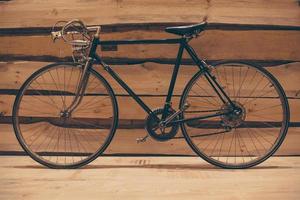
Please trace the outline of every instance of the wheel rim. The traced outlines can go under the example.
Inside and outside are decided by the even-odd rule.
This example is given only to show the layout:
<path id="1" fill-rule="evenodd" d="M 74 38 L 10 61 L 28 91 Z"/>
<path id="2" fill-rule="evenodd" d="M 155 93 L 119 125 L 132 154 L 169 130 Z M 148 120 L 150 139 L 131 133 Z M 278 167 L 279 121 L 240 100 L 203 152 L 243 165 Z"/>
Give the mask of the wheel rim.
<path id="1" fill-rule="evenodd" d="M 231 117 L 223 116 L 210 119 L 203 121 L 194 121 L 184 124 L 182 127 L 188 141 L 194 150 L 198 154 L 208 161 L 218 166 L 230 168 L 241 168 L 253 166 L 261 162 L 270 156 L 280 145 L 283 140 L 287 130 L 288 112 L 288 107 L 282 89 L 274 79 L 263 69 L 244 63 L 219 63 L 211 72 L 215 77 L 229 97 L 233 100 L 234 104 L 239 105 L 244 113 L 240 118 L 231 119 Z M 228 107 L 227 103 L 223 103 L 209 85 L 208 81 L 201 75 L 194 78 L 184 94 L 181 105 L 187 102 L 192 106 L 183 113 L 184 118 L 199 116 L 199 112 L 193 111 L 201 111 L 200 115 L 211 114 Z"/>
<path id="2" fill-rule="evenodd" d="M 81 165 L 90 161 L 106 148 L 112 138 L 115 127 L 116 120 L 114 115 L 116 107 L 115 103 L 112 98 L 109 88 L 97 74 L 91 72 L 85 94 L 79 106 L 69 116 L 65 111 L 74 98 L 75 91 L 78 84 L 81 73 L 81 68 L 66 64 L 64 65 L 51 66 L 34 74 L 24 85 L 19 95 L 15 108 L 15 127 L 17 136 L 23 147 L 34 159 L 41 163 L 51 167 L 72 167 Z"/>

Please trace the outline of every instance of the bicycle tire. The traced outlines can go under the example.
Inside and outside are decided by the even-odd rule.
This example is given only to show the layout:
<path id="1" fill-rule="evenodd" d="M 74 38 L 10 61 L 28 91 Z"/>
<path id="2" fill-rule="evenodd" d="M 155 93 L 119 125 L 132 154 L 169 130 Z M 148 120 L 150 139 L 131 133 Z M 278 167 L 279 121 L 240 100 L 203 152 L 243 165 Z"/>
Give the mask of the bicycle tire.
<path id="1" fill-rule="evenodd" d="M 99 73 L 92 69 L 87 72 L 91 75 L 82 101 L 77 110 L 75 108 L 72 118 L 64 119 L 55 111 L 71 101 L 75 94 L 71 92 L 78 82 L 81 71 L 80 65 L 73 63 L 55 63 L 46 66 L 33 73 L 25 82 L 20 89 L 16 97 L 13 108 L 13 125 L 16 137 L 24 150 L 30 157 L 39 163 L 50 168 L 76 168 L 81 167 L 91 162 L 104 152 L 112 140 L 118 124 L 118 107 L 115 95 L 110 85 Z M 96 109 L 104 109 L 105 106 L 112 106 L 106 110 L 109 117 L 105 119 L 96 118 L 102 113 Z M 64 79 L 63 85 L 59 78 L 63 73 Z M 40 141 L 39 146 L 31 141 Z M 26 133 L 24 126 L 30 126 Z M 28 133 L 31 133 L 33 139 L 29 138 Z M 104 102 L 97 102 L 101 97 Z M 95 119 L 88 115 L 96 115 Z M 87 115 L 84 111 L 91 112 Z M 101 90 L 103 94 L 97 94 Z M 58 100 L 62 103 L 56 104 Z M 50 104 L 53 107 L 47 108 Z M 44 137 L 44 142 L 40 139 Z M 53 71 L 56 70 L 57 76 Z M 43 144 L 48 142 L 47 146 Z M 68 70 L 69 76 L 66 75 Z M 92 103 L 94 107 L 90 107 Z M 83 106 L 80 111 L 81 104 Z M 95 89 L 95 92 L 90 92 Z M 106 124 L 104 125 L 106 119 Z"/>
<path id="2" fill-rule="evenodd" d="M 212 65 L 211 73 L 214 75 L 218 83 L 223 83 L 222 87 L 229 97 L 235 100 L 237 105 L 244 107 L 245 119 L 235 119 L 231 121 L 229 117 L 218 118 L 211 121 L 211 125 L 200 124 L 200 120 L 193 125 L 186 123 L 181 124 L 181 130 L 187 142 L 196 154 L 208 162 L 218 167 L 230 169 L 240 169 L 252 167 L 261 163 L 273 155 L 283 142 L 288 130 L 290 112 L 287 98 L 282 87 L 272 74 L 265 69 L 253 63 L 244 62 L 221 61 Z M 258 80 L 253 80 L 255 84 L 251 84 L 250 78 L 247 89 L 243 85 L 248 78 L 241 79 L 233 78 L 238 75 L 233 72 L 230 78 L 221 78 L 220 71 L 223 65 L 223 75 L 227 72 L 226 65 L 231 70 L 239 70 L 238 73 L 241 73 L 243 67 L 253 70 L 252 74 L 258 74 L 266 78 L 270 82 L 260 92 L 264 95 L 251 97 L 252 93 L 248 98 L 249 91 L 257 90 L 257 88 L 253 89 L 251 87 L 255 85 L 259 85 Z M 201 86 L 199 80 L 204 80 L 204 72 L 200 71 L 193 76 L 184 89 L 180 102 L 180 108 L 186 103 L 195 85 L 200 88 L 205 87 L 203 81 Z M 261 121 L 267 119 L 265 115 L 261 119 L 253 113 L 257 112 L 266 112 L 274 117 L 277 108 L 279 115 L 282 110 L 282 119 L 281 123 L 276 122 L 281 126 L 279 131 L 277 137 L 273 142 L 269 139 L 269 135 L 273 136 L 276 123 L 271 123 L 269 117 L 269 121 Z M 217 95 L 212 92 L 201 96 L 203 102 L 201 104 L 206 105 L 216 103 Z M 281 104 L 273 107 L 267 106 L 264 111 L 259 109 L 255 110 L 258 107 L 275 100 Z M 264 91 L 269 86 L 274 88 L 279 98 L 273 97 L 269 92 L 268 96 Z M 227 125 L 239 124 L 232 134 L 225 129 L 223 124 Z M 230 152 L 233 145 L 233 140 L 240 145 L 240 152 Z M 234 91 L 234 82 L 241 83 L 238 91 Z M 262 130 L 269 134 L 268 136 L 259 134 L 259 124 Z M 185 119 L 189 109 L 181 114 L 181 118 Z M 232 79 L 233 84 L 224 84 L 225 80 L 230 81 L 226 79 Z M 259 141 L 258 137 L 265 137 L 265 141 Z M 219 131 L 208 133 L 211 130 L 217 129 L 217 126 Z M 251 105 L 256 101 L 255 106 L 250 108 L 249 104 Z M 267 140 L 272 146 L 266 147 Z M 228 138 L 232 135 L 231 144 Z M 194 132 L 200 135 L 190 135 Z M 218 147 L 219 155 L 215 152 Z M 242 72 L 245 76 L 249 75 L 245 72 Z M 224 139 L 229 142 L 223 144 Z M 251 139 L 253 149 L 250 148 Z M 246 151 L 250 154 L 246 157 Z M 260 142 L 262 147 L 258 148 Z M 229 158 L 225 160 L 226 154 Z M 240 91 L 241 89 L 248 92 Z M 194 109 L 197 107 L 190 106 Z M 253 131 L 250 134 L 249 130 Z M 265 151 L 260 149 L 265 148 Z M 248 162 L 244 160 L 249 159 Z M 251 79 L 257 79 L 253 77 Z M 243 103 L 237 103 L 239 101 Z M 277 120 L 281 118 L 279 116 Z M 227 150 L 225 147 L 227 144 Z M 206 142 L 211 144 L 206 144 Z"/>

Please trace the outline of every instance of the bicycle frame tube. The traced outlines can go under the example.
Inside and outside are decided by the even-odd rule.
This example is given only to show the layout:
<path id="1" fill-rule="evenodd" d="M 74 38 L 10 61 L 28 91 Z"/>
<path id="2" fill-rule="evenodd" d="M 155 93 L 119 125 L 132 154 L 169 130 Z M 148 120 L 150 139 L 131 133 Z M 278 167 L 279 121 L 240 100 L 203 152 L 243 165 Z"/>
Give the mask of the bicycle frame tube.
<path id="1" fill-rule="evenodd" d="M 96 60 L 101 63 L 106 71 L 118 82 L 121 87 L 125 89 L 130 96 L 144 109 L 148 114 L 151 114 L 152 112 L 150 108 L 143 102 L 141 98 L 139 98 L 127 84 L 114 72 L 110 66 L 104 63 L 98 55 L 95 55 Z"/>
<path id="2" fill-rule="evenodd" d="M 141 44 L 180 44 L 179 51 L 177 59 L 172 77 L 171 83 L 170 84 L 170 88 L 168 93 L 167 100 L 170 102 L 173 91 L 176 78 L 178 71 L 179 66 L 181 61 L 181 57 L 183 49 L 183 41 L 185 41 L 185 39 L 181 38 L 177 39 L 173 39 L 151 40 L 124 40 L 102 41 L 97 40 L 97 45 L 120 45 Z M 112 68 L 101 60 L 100 56 L 98 56 L 95 52 L 91 55 L 96 59 L 97 62 L 101 63 L 106 71 L 118 82 L 121 87 L 125 89 L 128 93 L 148 114 L 152 114 L 152 110 L 143 102 L 141 98 L 139 98 L 129 86 L 114 72 Z"/>
<path id="3" fill-rule="evenodd" d="M 97 45 L 122 45 L 139 44 L 178 44 L 180 43 L 185 39 L 181 38 L 178 38 L 174 39 L 162 39 L 144 40 L 112 40 L 102 41 L 98 40 L 97 43 Z"/>
<path id="4" fill-rule="evenodd" d="M 207 80 L 212 87 L 223 103 L 229 102 L 232 107 L 235 108 L 235 106 L 234 104 L 228 96 L 223 89 L 216 80 L 216 78 L 210 74 L 208 66 L 202 59 L 199 59 L 192 47 L 188 45 L 186 45 L 185 48 L 188 53 L 191 57 L 195 63 L 200 69 L 200 70 L 204 71 L 204 75 Z M 224 96 L 226 100 L 225 101 L 222 95 Z M 221 94 L 219 92 L 220 90 Z"/>
<path id="5" fill-rule="evenodd" d="M 118 40 L 100 41 L 99 39 L 93 40 L 92 47 L 89 54 L 91 58 L 93 58 L 104 67 L 105 70 L 117 81 L 121 87 L 125 89 L 128 93 L 148 114 L 152 114 L 152 110 L 143 102 L 141 98 L 137 96 L 131 88 L 114 72 L 112 68 L 101 60 L 100 56 L 96 54 L 96 47 L 99 45 L 119 45 L 142 44 L 179 44 L 178 52 L 169 87 L 167 96 L 165 102 L 164 109 L 162 117 L 162 121 L 166 119 L 168 111 L 171 106 L 171 101 L 173 93 L 176 80 L 181 62 L 183 51 L 185 49 L 191 57 L 200 70 L 205 72 L 205 76 L 208 80 L 211 85 L 224 103 L 225 101 L 218 91 L 219 89 L 229 103 L 233 104 L 221 87 L 214 78 L 209 72 L 207 65 L 204 61 L 198 58 L 192 47 L 188 45 L 186 38 L 178 38 L 176 39 L 139 40 Z M 225 113 L 218 113 L 216 114 L 195 118 L 196 119 L 203 119 L 223 115 Z M 181 123 L 195 119 L 186 119 L 187 120 L 178 120 L 175 122 Z"/>
<path id="6" fill-rule="evenodd" d="M 162 120 L 165 120 L 168 114 L 168 111 L 171 106 L 171 100 L 173 93 L 175 85 L 181 61 L 183 52 L 184 47 L 185 49 L 186 44 L 185 40 L 182 40 L 180 44 L 180 45 L 177 56 L 175 65 L 173 71 L 173 72 L 170 83 L 168 93 L 166 99 L 162 116 Z"/>

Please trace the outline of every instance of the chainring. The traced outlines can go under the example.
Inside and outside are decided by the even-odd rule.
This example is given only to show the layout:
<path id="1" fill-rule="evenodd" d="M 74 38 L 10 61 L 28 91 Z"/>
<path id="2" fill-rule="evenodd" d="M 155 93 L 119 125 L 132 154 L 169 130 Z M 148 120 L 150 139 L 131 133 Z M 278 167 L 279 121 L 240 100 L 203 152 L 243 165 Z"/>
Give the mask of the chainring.
<path id="1" fill-rule="evenodd" d="M 160 108 L 153 111 L 152 114 L 148 115 L 146 119 L 145 129 L 147 130 L 150 136 L 154 139 L 158 141 L 166 141 L 172 139 L 177 133 L 179 128 L 179 124 L 175 124 L 171 126 L 163 127 L 159 127 L 160 119 L 158 122 L 157 118 L 161 119 L 163 113 L 163 109 L 161 108 Z M 174 110 L 170 110 L 167 115 L 167 117 L 168 117 L 176 112 Z M 178 120 L 178 116 L 177 116 L 171 121 L 175 120 Z"/>

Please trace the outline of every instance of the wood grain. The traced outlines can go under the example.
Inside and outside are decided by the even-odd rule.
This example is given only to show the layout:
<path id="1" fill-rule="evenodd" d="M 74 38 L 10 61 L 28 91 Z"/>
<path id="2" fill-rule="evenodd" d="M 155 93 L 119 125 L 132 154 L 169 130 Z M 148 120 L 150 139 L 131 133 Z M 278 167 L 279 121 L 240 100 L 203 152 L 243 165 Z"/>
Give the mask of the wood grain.
<path id="1" fill-rule="evenodd" d="M 71 54 L 70 48 L 61 41 L 53 44 L 49 36 L 44 35 L 57 20 L 69 20 L 75 17 L 82 19 L 89 25 L 106 24 L 100 39 L 104 40 L 117 39 L 157 39 L 171 37 L 176 37 L 163 32 L 163 28 L 169 23 L 178 24 L 199 23 L 205 18 L 211 24 L 202 36 L 190 42 L 200 56 L 208 60 L 228 59 L 239 60 L 256 60 L 271 62 L 279 60 L 288 62 L 300 60 L 299 7 L 296 1 L 289 0 L 285 1 L 273 0 L 266 2 L 262 0 L 246 1 L 234 0 L 229 3 L 225 0 L 187 0 L 183 2 L 178 0 L 170 1 L 151 0 L 135 1 L 110 0 L 78 1 L 59 1 L 55 0 L 50 2 L 28 0 L 24 1 L 12 1 L 0 2 L 0 40 L 1 44 L 0 53 L 0 61 L 10 61 L 0 63 L 0 121 L 3 114 L 7 120 L 11 115 L 12 105 L 17 91 L 30 74 L 46 64 L 46 62 L 13 62 L 17 60 L 49 61 L 69 59 Z M 151 63 L 130 66 L 113 67 L 120 75 L 142 98 L 152 109 L 160 107 L 164 101 L 173 67 L 169 65 L 163 66 Z M 144 130 L 136 129 L 118 131 L 115 139 L 107 151 L 108 154 L 121 153 L 145 153 L 194 155 L 182 139 L 169 141 L 163 144 L 150 140 L 146 143 L 135 145 L 135 139 L 146 134 Z M 173 62 L 177 52 L 176 45 L 134 45 L 130 46 L 118 46 L 118 51 L 98 51 L 102 56 L 111 61 L 132 61 L 146 59 L 158 62 Z M 268 70 L 277 77 L 284 88 L 289 98 L 292 122 L 300 122 L 300 98 L 299 82 L 300 70 L 299 61 L 291 64 L 269 67 Z M 100 67 L 96 67 L 97 71 L 104 75 L 111 83 L 118 96 L 121 120 L 126 123 L 141 122 L 146 116 L 142 109 L 131 99 L 124 92 Z M 0 151 L 22 151 L 13 134 L 11 126 L 7 124 L 0 124 Z M 299 128 L 291 127 L 288 136 L 277 155 L 299 155 L 300 150 L 298 144 L 300 133 Z M 181 69 L 175 90 L 174 107 L 178 107 L 179 97 L 186 83 L 196 71 L 196 67 L 184 65 Z M 96 109 L 84 115 L 93 117 L 99 113 L 109 114 L 103 105 Z M 270 100 L 263 99 L 265 104 L 270 104 Z M 38 107 L 42 105 L 32 101 Z M 16 32 L 10 36 L 9 31 Z M 18 30 L 26 31 L 17 34 Z M 265 114 L 271 115 L 270 111 Z"/>
<path id="2" fill-rule="evenodd" d="M 48 169 L 36 163 L 28 157 L 2 156 L 0 159 L 0 169 L 1 179 L 0 198 L 14 200 L 25 199 L 23 200 L 35 199 L 52 200 L 54 193 L 57 200 L 67 199 L 80 200 L 87 195 L 91 199 L 98 199 L 100 195 L 102 199 L 122 199 L 126 200 L 137 199 L 154 199 L 158 200 L 171 199 L 175 200 L 188 199 L 216 199 L 229 200 L 236 199 L 251 200 L 256 199 L 260 200 L 264 199 L 283 200 L 281 199 L 295 200 L 299 199 L 299 192 L 300 177 L 299 172 L 300 162 L 299 157 L 273 157 L 262 164 L 249 170 L 237 170 L 219 169 L 205 162 L 204 160 L 193 157 L 151 157 L 147 156 L 131 157 L 118 156 L 116 157 L 102 157 L 94 161 L 90 164 L 80 169 L 72 170 L 58 170 Z"/>
<path id="3" fill-rule="evenodd" d="M 127 66 L 118 67 L 118 66 L 113 67 L 114 69 L 135 92 L 140 95 L 145 102 L 153 109 L 158 108 L 162 106 L 167 92 L 172 71 L 172 66 L 147 63 L 143 65 Z M 34 62 L 18 62 L 16 63 L 2 63 L 0 67 L 0 76 L 3 77 L 0 81 L 0 91 L 2 91 L 2 95 L 0 95 L 0 110 L 4 116 L 10 116 L 13 102 L 15 97 L 14 96 L 21 85 L 28 77 L 31 74 L 42 66 L 46 65 L 48 63 Z M 286 92 L 289 98 L 291 110 L 291 120 L 295 122 L 299 121 L 299 112 L 300 108 L 299 93 L 299 74 L 300 72 L 299 63 L 294 63 L 280 66 L 268 67 L 267 69 L 279 80 Z M 95 68 L 107 78 L 118 96 L 118 101 L 120 109 L 120 119 L 144 119 L 146 116 L 144 112 L 130 97 L 126 96 L 126 92 L 99 67 Z M 174 108 L 177 108 L 181 93 L 184 87 L 187 82 L 197 70 L 197 68 L 189 66 L 185 66 L 181 68 L 175 89 L 173 102 Z M 270 103 L 270 100 L 266 100 L 266 104 Z"/>
<path id="4" fill-rule="evenodd" d="M 173 65 L 163 65 L 152 63 L 144 63 L 146 64 L 134 65 L 117 65 L 112 67 L 121 78 L 139 95 L 166 95 L 168 90 L 169 84 L 173 69 Z M 19 89 L 28 77 L 34 72 L 46 65 L 51 64 L 46 62 L 2 62 L 0 65 L 0 90 L 2 94 L 7 94 L 5 90 L 10 90 Z M 272 73 L 279 81 L 282 85 L 288 97 L 293 98 L 299 98 L 300 92 L 299 86 L 300 84 L 300 64 L 298 61 L 293 63 L 277 66 L 269 67 L 265 68 Z M 181 95 L 185 85 L 198 70 L 198 68 L 194 66 L 181 66 L 175 88 L 174 95 Z M 106 78 L 113 88 L 116 94 L 127 94 L 110 76 L 107 72 L 105 72 L 101 66 L 96 65 L 95 69 Z"/>
<path id="5" fill-rule="evenodd" d="M 190 44 L 194 47 L 199 56 L 207 60 L 230 59 L 275 60 L 289 60 L 300 61 L 299 53 L 300 47 L 296 44 L 300 43 L 300 34 L 296 31 L 276 31 L 268 30 L 237 31 L 207 30 L 201 36 L 196 39 L 192 40 Z M 37 35 L 35 36 L 0 36 L 1 45 L 0 54 L 0 59 L 10 61 L 15 59 L 47 61 L 53 59 L 59 60 L 70 58 L 71 52 L 71 48 L 60 40 L 54 44 L 48 35 Z M 104 58 L 117 60 L 118 58 L 137 59 L 170 59 L 174 61 L 176 57 L 178 49 L 177 45 L 119 45 L 117 51 L 99 51 L 99 54 Z M 142 31 L 137 30 L 121 33 L 117 32 L 101 34 L 101 40 L 128 39 L 153 39 L 172 38 L 175 36 L 159 31 Z M 189 58 L 187 54 L 184 54 L 184 58 Z"/>
<path id="6" fill-rule="evenodd" d="M 108 148 L 105 152 L 105 154 L 148 154 L 186 155 L 194 155 L 193 151 L 189 147 L 184 139 L 175 139 L 165 142 L 158 142 L 152 139 L 148 139 L 147 142 L 137 144 L 136 139 L 144 136 L 147 134 L 145 130 L 141 129 L 118 129 L 114 138 L 112 142 Z M 279 155 L 300 155 L 300 148 L 298 142 L 300 138 L 300 128 L 290 128 L 287 136 L 283 144 L 276 154 Z M 12 152 L 16 151 L 18 152 L 23 151 L 19 145 L 16 139 L 11 125 L 6 125 L 0 124 L 1 134 L 0 148 L 0 152 Z M 182 132 L 178 132 L 178 136 L 180 136 Z"/>
<path id="7" fill-rule="evenodd" d="M 183 1 L 177 0 L 171 1 L 149 0 L 138 1 L 98 0 L 86 2 L 87 1 L 60 1 L 56 0 L 49 2 L 28 0 L 26 1 L 16 1 L 3 2 L 1 5 L 0 19 L 6 19 L 0 21 L 0 27 L 35 27 L 52 26 L 56 21 L 64 19 L 65 20 L 76 18 L 82 19 L 89 24 L 133 23 L 148 22 L 201 22 L 205 15 L 209 22 L 216 22 L 240 24 L 260 24 L 283 25 L 300 26 L 298 3 L 296 1 L 290 0 L 283 1 L 277 0 L 271 0 L 267 2 L 262 0 L 246 1 L 234 0 L 229 3 L 225 0 L 213 0 L 209 1 L 203 0 L 187 0 Z M 35 16 L 43 16 L 43 18 L 38 18 Z"/>

